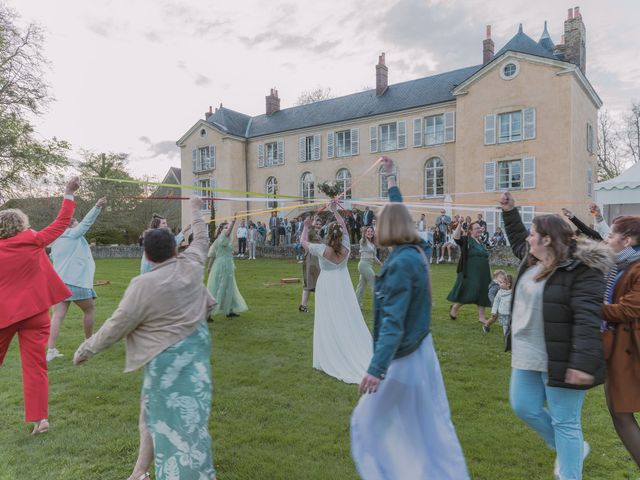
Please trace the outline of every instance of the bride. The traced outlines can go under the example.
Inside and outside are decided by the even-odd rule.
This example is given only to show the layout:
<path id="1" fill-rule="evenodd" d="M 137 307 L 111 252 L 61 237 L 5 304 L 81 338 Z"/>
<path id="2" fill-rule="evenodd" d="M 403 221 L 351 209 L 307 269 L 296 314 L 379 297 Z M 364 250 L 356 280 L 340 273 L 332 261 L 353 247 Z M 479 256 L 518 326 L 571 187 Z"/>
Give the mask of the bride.
<path id="1" fill-rule="evenodd" d="M 305 219 L 301 242 L 303 247 L 311 254 L 318 257 L 321 271 L 316 286 L 313 350 L 313 367 L 322 371 L 347 383 L 359 383 L 365 373 L 372 355 L 372 337 L 364 321 L 352 284 L 347 267 L 350 250 L 349 238 L 344 220 L 336 209 L 336 201 L 332 201 L 329 208 L 337 220 L 330 224 L 325 239 L 326 244 L 308 243 L 308 233 L 312 218 Z"/>

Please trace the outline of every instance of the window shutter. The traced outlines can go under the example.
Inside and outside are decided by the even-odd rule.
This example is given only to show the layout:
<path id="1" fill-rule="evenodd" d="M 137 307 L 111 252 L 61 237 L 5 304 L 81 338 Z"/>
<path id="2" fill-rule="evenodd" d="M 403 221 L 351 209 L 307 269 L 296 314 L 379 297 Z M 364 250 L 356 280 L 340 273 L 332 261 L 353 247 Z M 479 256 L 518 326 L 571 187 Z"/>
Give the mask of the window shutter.
<path id="1" fill-rule="evenodd" d="M 327 135 L 327 157 L 329 158 L 333 158 L 334 156 L 335 145 L 334 144 L 334 132 L 329 132 Z"/>
<path id="2" fill-rule="evenodd" d="M 259 143 L 258 146 L 258 167 L 264 167 L 264 143 Z"/>
<path id="3" fill-rule="evenodd" d="M 484 121 L 484 144 L 487 145 L 496 144 L 496 115 L 491 114 L 485 116 Z"/>
<path id="4" fill-rule="evenodd" d="M 197 167 L 197 151 L 198 150 L 194 149 L 192 151 L 192 171 L 195 172 L 198 170 Z"/>
<path id="5" fill-rule="evenodd" d="M 414 147 L 418 147 L 422 146 L 422 118 L 417 118 L 413 120 L 413 145 Z"/>
<path id="6" fill-rule="evenodd" d="M 455 112 L 451 111 L 452 112 L 444 112 L 444 143 L 455 142 Z"/>
<path id="7" fill-rule="evenodd" d="M 370 126 L 370 153 L 374 153 L 378 151 L 378 134 L 377 136 L 378 131 L 377 126 Z"/>
<path id="8" fill-rule="evenodd" d="M 525 108 L 523 111 L 523 140 L 535 139 L 536 134 L 536 123 L 535 108 Z"/>
<path id="9" fill-rule="evenodd" d="M 209 161 L 210 163 L 209 168 L 214 169 L 216 168 L 216 146 L 214 145 L 210 145 L 209 148 Z"/>
<path id="10" fill-rule="evenodd" d="M 275 163 L 278 165 L 283 165 L 284 163 L 284 141 L 282 140 L 278 140 L 277 143 L 277 160 Z"/>
<path id="11" fill-rule="evenodd" d="M 527 230 L 530 230 L 534 216 L 535 211 L 535 207 L 533 206 L 521 206 L 521 211 L 520 209 L 522 220 Z"/>
<path id="12" fill-rule="evenodd" d="M 590 197 L 594 196 L 593 195 L 593 170 L 591 166 L 589 166 L 587 170 L 587 195 Z"/>
<path id="13" fill-rule="evenodd" d="M 313 136 L 313 159 L 316 160 L 320 160 L 321 158 L 321 135 L 317 134 Z"/>
<path id="14" fill-rule="evenodd" d="M 210 182 L 210 187 L 213 188 L 217 188 L 216 178 L 211 177 Z M 216 197 L 218 192 L 212 191 L 211 190 L 207 196 L 212 197 Z M 213 200 L 211 201 L 214 208 L 216 207 L 216 202 Z"/>
<path id="15" fill-rule="evenodd" d="M 535 157 L 524 157 L 523 160 L 523 188 L 527 189 L 536 187 L 535 161 Z"/>
<path id="16" fill-rule="evenodd" d="M 306 161 L 306 137 L 299 137 L 299 161 L 302 162 Z"/>
<path id="17" fill-rule="evenodd" d="M 587 124 L 587 151 L 591 154 L 593 154 L 594 150 L 594 143 L 593 130 L 592 126 L 588 123 Z"/>
<path id="18" fill-rule="evenodd" d="M 359 153 L 359 128 L 355 128 L 350 130 L 351 150 L 351 155 L 358 155 Z"/>
<path id="19" fill-rule="evenodd" d="M 406 122 L 407 121 L 403 120 L 397 122 L 397 141 L 398 149 L 402 149 L 406 148 L 407 144 L 406 143 Z"/>
<path id="20" fill-rule="evenodd" d="M 490 209 L 492 210 L 485 210 L 484 214 L 485 220 L 487 224 L 487 231 L 490 236 L 495 232 L 496 222 L 496 213 L 495 209 Z"/>
<path id="21" fill-rule="evenodd" d="M 197 196 L 202 196 L 202 192 L 198 189 L 199 185 L 197 178 L 194 178 L 193 182 L 193 186 L 196 187 L 193 191 L 193 193 Z"/>
<path id="22" fill-rule="evenodd" d="M 496 162 L 484 162 L 484 191 L 496 191 Z"/>

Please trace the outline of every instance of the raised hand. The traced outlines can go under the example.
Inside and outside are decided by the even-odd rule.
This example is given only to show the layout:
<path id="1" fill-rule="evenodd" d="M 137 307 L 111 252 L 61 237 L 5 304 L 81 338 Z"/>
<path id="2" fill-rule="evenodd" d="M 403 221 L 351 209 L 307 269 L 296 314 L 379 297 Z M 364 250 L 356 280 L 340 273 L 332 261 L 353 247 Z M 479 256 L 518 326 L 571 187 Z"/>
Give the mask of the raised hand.
<path id="1" fill-rule="evenodd" d="M 515 208 L 515 201 L 513 197 L 510 192 L 503 192 L 499 202 L 501 207 L 504 212 L 509 211 Z"/>
<path id="2" fill-rule="evenodd" d="M 562 212 L 566 217 L 570 219 L 574 217 L 574 214 L 569 210 L 565 208 L 561 208 Z"/>
<path id="3" fill-rule="evenodd" d="M 386 174 L 392 174 L 393 172 L 394 164 L 394 160 L 387 156 L 383 156 L 378 160 L 381 164 Z"/>
<path id="4" fill-rule="evenodd" d="M 96 202 L 95 207 L 102 208 L 107 204 L 107 197 L 102 197 Z"/>
<path id="5" fill-rule="evenodd" d="M 190 201 L 192 208 L 196 208 L 200 210 L 202 207 L 203 203 L 200 197 L 192 197 Z"/>
<path id="6" fill-rule="evenodd" d="M 68 195 L 73 195 L 80 187 L 80 181 L 78 176 L 74 176 L 69 179 L 69 180 L 66 185 L 65 190 L 65 194 Z"/>

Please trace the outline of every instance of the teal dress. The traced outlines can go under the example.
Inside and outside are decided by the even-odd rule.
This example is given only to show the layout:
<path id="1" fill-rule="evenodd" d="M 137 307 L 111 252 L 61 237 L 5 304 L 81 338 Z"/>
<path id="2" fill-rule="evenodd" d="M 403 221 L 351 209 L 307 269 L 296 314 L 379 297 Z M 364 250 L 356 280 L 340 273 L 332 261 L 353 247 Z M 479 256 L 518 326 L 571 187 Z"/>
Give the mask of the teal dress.
<path id="1" fill-rule="evenodd" d="M 214 298 L 218 302 L 212 314 L 223 313 L 228 316 L 232 312 L 237 314 L 248 310 L 247 304 L 240 293 L 235 280 L 235 265 L 233 259 L 233 247 L 230 237 L 224 234 L 220 234 L 209 249 L 208 256 L 215 259 L 208 280 L 207 287 Z"/>
<path id="2" fill-rule="evenodd" d="M 463 264 L 458 273 L 456 281 L 447 298 L 451 302 L 463 304 L 475 304 L 479 306 L 491 307 L 488 295 L 488 288 L 491 281 L 491 277 L 489 261 L 489 253 L 483 244 L 480 243 L 471 237 L 464 237 L 462 242 L 461 249 L 465 251 L 463 254 Z"/>

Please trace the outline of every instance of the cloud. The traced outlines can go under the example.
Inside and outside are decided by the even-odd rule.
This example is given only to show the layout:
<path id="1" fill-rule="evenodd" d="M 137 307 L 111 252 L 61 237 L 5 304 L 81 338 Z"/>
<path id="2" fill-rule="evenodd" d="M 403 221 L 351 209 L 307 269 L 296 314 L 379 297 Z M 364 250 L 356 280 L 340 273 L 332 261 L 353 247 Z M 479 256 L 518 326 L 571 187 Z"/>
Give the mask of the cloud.
<path id="1" fill-rule="evenodd" d="M 207 86 L 212 84 L 212 79 L 202 74 L 198 73 L 196 73 L 195 78 L 195 84 L 199 86 Z"/>
<path id="2" fill-rule="evenodd" d="M 149 41 L 153 43 L 163 44 L 164 40 L 163 35 L 158 31 L 153 30 L 146 32 L 143 34 L 145 38 Z"/>
<path id="3" fill-rule="evenodd" d="M 106 38 L 110 38 L 121 31 L 125 30 L 121 24 L 117 24 L 113 19 L 95 19 L 89 21 L 88 25 L 88 29 L 97 35 Z"/>
<path id="4" fill-rule="evenodd" d="M 326 53 L 332 50 L 342 43 L 340 40 L 328 41 L 318 41 L 313 35 L 303 35 L 287 33 L 283 33 L 275 31 L 265 31 L 253 37 L 241 36 L 238 38 L 246 47 L 254 47 L 264 45 L 274 50 L 298 50 L 296 49 L 308 50 L 314 53 Z"/>
<path id="5" fill-rule="evenodd" d="M 147 150 L 149 154 L 146 158 L 155 158 L 160 156 L 164 156 L 170 158 L 179 158 L 180 149 L 176 146 L 175 141 L 166 141 L 152 142 L 148 136 L 142 136 L 138 139 L 147 146 Z"/>

